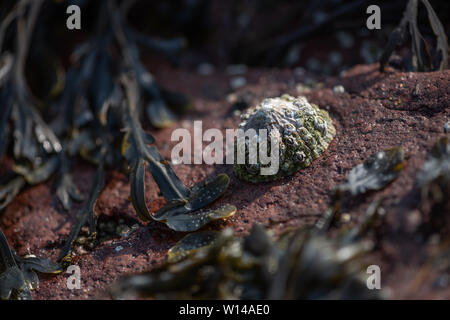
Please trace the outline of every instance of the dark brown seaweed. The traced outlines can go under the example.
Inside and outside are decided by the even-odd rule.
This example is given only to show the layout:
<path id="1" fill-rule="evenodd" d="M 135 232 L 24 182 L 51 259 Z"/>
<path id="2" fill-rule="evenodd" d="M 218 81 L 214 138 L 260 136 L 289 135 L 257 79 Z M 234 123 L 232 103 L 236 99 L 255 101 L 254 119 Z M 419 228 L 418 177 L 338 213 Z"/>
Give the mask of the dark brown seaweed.
<path id="1" fill-rule="evenodd" d="M 186 111 L 190 103 L 184 95 L 160 88 L 157 82 L 140 60 L 139 43 L 173 61 L 177 59 L 175 55 L 186 43 L 180 38 L 161 40 L 151 38 L 132 29 L 126 20 L 128 12 L 134 1 L 103 1 L 98 2 L 99 18 L 94 29 L 88 32 L 89 38 L 74 49 L 68 70 L 63 70 L 58 59 L 49 58 L 45 44 L 34 45 L 40 41 L 38 30 L 41 31 L 38 21 L 44 0 L 32 1 L 21 0 L 11 7 L 11 11 L 0 25 L 0 157 L 6 150 L 9 158 L 14 160 L 13 170 L 15 175 L 0 187 L 0 209 L 4 209 L 25 186 L 42 183 L 54 177 L 53 188 L 64 209 L 69 210 L 72 206 L 72 201 L 84 201 L 84 196 L 77 188 L 71 173 L 73 159 L 79 156 L 95 165 L 97 173 L 92 187 L 62 250 L 60 259 L 69 263 L 73 244 L 86 224 L 89 226 L 89 237 L 91 246 L 96 237 L 96 219 L 95 204 L 104 184 L 104 172 L 109 168 L 121 168 L 125 159 L 129 167 L 131 190 L 131 200 L 138 215 L 143 221 L 153 220 L 165 223 L 174 230 L 185 231 L 197 230 L 207 223 L 230 216 L 237 210 L 234 206 L 226 205 L 201 211 L 224 193 L 228 186 L 229 178 L 225 175 L 201 182 L 190 189 L 181 182 L 170 165 L 160 154 L 151 135 L 142 129 L 141 118 L 145 111 L 152 125 L 157 128 L 171 125 L 177 117 L 173 110 Z M 168 205 L 154 214 L 149 212 L 146 205 L 144 181 L 146 167 L 152 175 Z M 26 62 L 31 59 L 42 61 L 49 74 L 37 83 L 25 78 Z M 4 50 L 3 46 L 6 34 L 13 41 L 12 52 Z M 56 102 L 50 98 L 59 94 L 59 98 Z M 7 33 L 12 26 L 16 27 L 11 34 Z M 122 143 L 122 154 L 118 147 Z M 38 92 L 36 97 L 32 89 Z"/>
<path id="2" fill-rule="evenodd" d="M 261 225 L 255 225 L 249 235 L 243 238 L 234 237 L 232 231 L 228 229 L 221 232 L 200 232 L 187 235 L 168 251 L 168 262 L 158 268 L 142 274 L 127 276 L 118 281 L 111 289 L 112 296 L 116 298 L 147 297 L 165 299 L 336 299 L 360 299 L 381 298 L 380 293 L 368 289 L 362 271 L 364 265 L 359 259 L 373 247 L 372 242 L 361 239 L 381 213 L 378 203 L 369 208 L 362 224 L 356 228 L 329 239 L 315 227 L 305 227 L 295 232 L 286 233 L 276 243 L 269 234 Z"/>
<path id="3" fill-rule="evenodd" d="M 17 299 L 31 299 L 31 294 L 30 290 L 36 289 L 38 285 L 38 278 L 35 272 L 50 274 L 57 274 L 62 272 L 62 269 L 60 265 L 49 260 L 33 256 L 21 257 L 12 252 L 4 235 L 0 228 L 0 300 L 4 300 L 12 298 Z"/>
<path id="4" fill-rule="evenodd" d="M 342 192 L 348 191 L 353 195 L 361 194 L 371 190 L 378 190 L 384 187 L 398 176 L 403 167 L 403 151 L 401 148 L 397 147 L 378 152 L 370 156 L 362 163 L 353 168 L 348 175 L 345 182 L 338 186 L 338 189 Z"/>
<path id="5" fill-rule="evenodd" d="M 415 71 L 423 71 L 444 70 L 448 68 L 449 51 L 449 47 L 446 35 L 442 24 L 436 14 L 433 8 L 428 0 L 420 0 L 424 5 L 427 11 L 429 22 L 436 37 L 437 41 L 436 50 L 441 53 L 439 65 L 434 65 L 430 50 L 427 43 L 419 30 L 417 19 L 418 13 L 419 0 L 409 0 L 401 21 L 398 27 L 394 29 L 389 38 L 388 43 L 383 53 L 380 58 L 380 71 L 383 72 L 389 61 L 390 56 L 394 53 L 396 47 L 404 43 L 408 31 L 411 38 L 412 56 L 412 64 Z"/>

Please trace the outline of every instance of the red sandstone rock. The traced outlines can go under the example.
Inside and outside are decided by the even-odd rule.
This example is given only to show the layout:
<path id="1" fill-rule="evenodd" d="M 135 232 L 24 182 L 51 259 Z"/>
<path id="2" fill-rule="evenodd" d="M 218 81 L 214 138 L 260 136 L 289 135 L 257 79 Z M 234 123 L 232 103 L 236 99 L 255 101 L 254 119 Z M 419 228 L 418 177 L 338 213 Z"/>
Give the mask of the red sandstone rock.
<path id="1" fill-rule="evenodd" d="M 301 226 L 315 221 L 326 208 L 331 188 L 343 180 L 351 168 L 376 151 L 399 145 L 404 148 L 406 167 L 397 179 L 385 189 L 350 201 L 344 205 L 343 211 L 351 214 L 351 222 L 357 222 L 371 201 L 385 197 L 386 221 L 382 226 L 380 244 L 368 259 L 367 264 L 380 264 L 382 272 L 382 287 L 392 289 L 392 298 L 450 298 L 450 288 L 440 290 L 433 287 L 437 274 L 429 276 L 418 288 L 414 281 L 423 265 L 427 246 L 420 244 L 407 223 L 417 203 L 413 187 L 417 174 L 425 159 L 427 152 L 439 136 L 443 135 L 443 126 L 448 121 L 450 112 L 450 71 L 429 73 L 402 73 L 392 70 L 380 75 L 377 65 L 354 66 L 344 77 L 327 79 L 323 87 L 305 94 L 310 101 L 329 111 L 337 130 L 336 137 L 324 154 L 307 168 L 279 181 L 262 184 L 253 184 L 238 180 L 233 174 L 231 165 L 175 165 L 175 170 L 183 182 L 189 186 L 211 174 L 226 173 L 231 176 L 231 184 L 223 198 L 217 202 L 234 204 L 239 210 L 229 221 L 213 223 L 205 229 L 233 228 L 237 236 L 245 235 L 255 222 L 261 223 L 277 234 L 285 228 Z M 40 277 L 40 288 L 33 293 L 34 299 L 69 299 L 108 298 L 103 290 L 120 276 L 143 271 L 161 263 L 170 247 L 185 234 L 169 230 L 165 225 L 154 222 L 146 224 L 139 222 L 130 202 L 128 177 L 117 171 L 109 171 L 107 182 L 98 202 L 99 222 L 122 218 L 128 226 L 138 222 L 140 227 L 127 238 L 116 237 L 99 245 L 92 251 L 80 250 L 75 262 L 81 269 L 81 290 L 69 290 L 66 286 L 67 275 Z M 78 205 L 66 214 L 51 191 L 51 182 L 25 189 L 1 214 L 0 224 L 12 246 L 21 254 L 31 253 L 55 260 L 75 220 Z M 160 65 L 154 73 L 161 85 L 192 96 L 194 108 L 180 119 L 177 126 L 192 129 L 190 125 L 194 120 L 203 120 L 203 129 L 215 127 L 223 130 L 236 127 L 240 117 L 228 116 L 230 105 L 227 101 L 229 77 L 221 73 L 205 76 Z M 251 91 L 255 103 L 264 97 L 277 96 L 285 92 L 297 96 L 296 85 L 301 80 L 290 71 L 272 71 L 250 70 L 246 76 L 248 85 L 239 91 Z M 157 131 L 149 129 L 155 137 L 163 157 L 170 157 L 171 148 L 178 142 L 170 142 L 171 131 L 176 127 Z M 75 181 L 84 193 L 88 192 L 93 176 L 93 168 L 80 163 L 76 168 Z M 148 174 L 146 194 L 149 208 L 156 211 L 164 202 L 153 179 Z M 338 84 L 345 86 L 345 93 L 335 94 L 331 89 Z"/>

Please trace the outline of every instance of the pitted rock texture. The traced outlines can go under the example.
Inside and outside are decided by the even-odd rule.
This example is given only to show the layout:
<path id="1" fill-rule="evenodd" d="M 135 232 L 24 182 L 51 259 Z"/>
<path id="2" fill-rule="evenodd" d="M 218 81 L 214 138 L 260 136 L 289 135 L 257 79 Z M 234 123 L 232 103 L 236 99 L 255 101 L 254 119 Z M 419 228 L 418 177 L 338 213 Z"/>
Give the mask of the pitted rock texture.
<path id="1" fill-rule="evenodd" d="M 403 73 L 390 69 L 385 73 L 379 73 L 377 64 L 357 66 L 351 69 L 341 78 L 327 78 L 324 82 L 310 75 L 297 75 L 291 70 L 270 70 L 250 69 L 245 75 L 248 84 L 233 94 L 250 96 L 251 105 L 257 105 L 262 99 L 287 93 L 293 96 L 304 95 L 309 101 L 328 111 L 336 129 L 336 136 L 322 155 L 308 167 L 284 178 L 266 183 L 254 184 L 243 181 L 234 176 L 232 165 L 178 165 L 173 168 L 184 184 L 190 186 L 212 174 L 227 173 L 232 180 L 226 194 L 214 206 L 229 202 L 237 207 L 237 214 L 224 222 L 216 222 L 204 229 L 218 230 L 231 226 L 237 236 L 247 235 L 254 223 L 261 223 L 277 235 L 287 228 L 296 228 L 315 222 L 328 205 L 332 188 L 343 181 L 350 170 L 373 153 L 393 146 L 402 146 L 405 153 L 405 168 L 398 178 L 381 191 L 342 201 L 342 212 L 349 214 L 348 228 L 360 220 L 369 204 L 375 200 L 384 199 L 385 220 L 371 235 L 377 242 L 375 250 L 367 259 L 367 265 L 379 265 L 382 273 L 382 288 L 390 290 L 392 298 L 450 298 L 450 286 L 444 286 L 446 270 L 427 268 L 430 255 L 436 247 L 436 241 L 425 240 L 417 228 L 423 219 L 417 209 L 420 197 L 415 188 L 415 182 L 429 150 L 437 139 L 444 134 L 444 126 L 450 119 L 450 71 L 427 73 Z M 91 250 L 80 248 L 74 263 L 81 269 L 81 290 L 71 290 L 67 288 L 68 273 L 55 276 L 40 276 L 40 287 L 32 293 L 34 299 L 74 299 L 109 298 L 105 291 L 112 282 L 122 275 L 141 272 L 161 264 L 166 258 L 167 250 L 186 234 L 171 230 L 157 222 L 142 223 L 138 219 L 129 200 L 130 187 L 128 177 L 117 169 L 108 171 L 106 185 L 97 204 L 99 224 L 113 221 L 130 226 L 137 224 L 137 228 L 126 237 L 117 235 Z M 0 215 L 0 224 L 10 244 L 20 255 L 33 254 L 55 260 L 76 219 L 81 203 L 66 213 L 52 192 L 52 180 L 43 184 L 25 189 Z M 171 150 L 179 142 L 170 140 L 172 131 L 180 127 L 187 128 L 193 136 L 193 120 L 203 120 L 203 131 L 212 128 L 226 129 L 238 127 L 240 117 L 232 112 L 227 97 L 230 93 L 229 76 L 219 71 L 210 75 L 199 75 L 191 70 L 177 69 L 150 60 L 148 66 L 163 87 L 187 94 L 193 98 L 193 109 L 178 121 L 175 127 L 156 131 L 146 121 L 143 126 L 155 136 L 156 144 L 165 158 L 170 159 Z M 95 170 L 81 161 L 75 168 L 74 179 L 84 195 L 88 194 Z M 153 213 L 164 205 L 164 201 L 151 177 L 146 175 L 146 197 L 149 208 Z M 306 77 L 318 81 L 318 85 L 306 93 L 297 91 L 300 83 L 306 83 Z M 343 84 L 345 93 L 334 93 L 332 87 Z M 11 168 L 11 162 L 4 158 L 0 170 Z"/>

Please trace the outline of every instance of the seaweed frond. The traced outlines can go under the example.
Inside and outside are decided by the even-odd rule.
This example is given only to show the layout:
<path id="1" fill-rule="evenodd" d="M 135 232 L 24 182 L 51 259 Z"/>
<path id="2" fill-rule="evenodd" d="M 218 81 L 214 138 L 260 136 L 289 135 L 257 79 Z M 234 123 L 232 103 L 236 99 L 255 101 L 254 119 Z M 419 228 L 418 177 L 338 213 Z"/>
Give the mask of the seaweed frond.
<path id="1" fill-rule="evenodd" d="M 433 8 L 428 0 L 420 0 L 427 10 L 429 22 L 436 37 L 436 51 L 440 53 L 440 57 L 436 58 L 432 56 L 430 48 L 419 30 L 417 19 L 418 13 L 419 0 L 409 0 L 401 21 L 398 26 L 393 31 L 390 36 L 386 47 L 380 58 L 380 71 L 383 72 L 388 62 L 396 47 L 406 41 L 409 30 L 409 35 L 411 39 L 412 57 L 412 65 L 414 71 L 426 71 L 443 70 L 448 69 L 449 49 L 448 41 L 442 24 Z"/>

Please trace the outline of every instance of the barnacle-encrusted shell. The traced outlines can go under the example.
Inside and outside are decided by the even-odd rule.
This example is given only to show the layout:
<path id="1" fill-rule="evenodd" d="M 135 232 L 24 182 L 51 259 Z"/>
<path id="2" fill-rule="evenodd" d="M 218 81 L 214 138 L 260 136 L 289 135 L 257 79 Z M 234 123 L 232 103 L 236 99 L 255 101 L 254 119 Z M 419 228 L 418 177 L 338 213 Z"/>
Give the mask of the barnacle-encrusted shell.
<path id="1" fill-rule="evenodd" d="M 253 129 L 258 133 L 260 129 L 267 129 L 267 136 L 278 136 L 279 146 L 279 171 L 273 175 L 261 175 L 260 170 L 262 166 L 258 160 L 258 164 L 238 164 L 235 156 L 234 171 L 237 176 L 244 180 L 254 182 L 271 181 L 291 174 L 310 165 L 312 161 L 325 151 L 337 132 L 327 111 L 319 109 L 317 105 L 309 103 L 305 97 L 294 97 L 286 94 L 280 97 L 264 99 L 259 105 L 242 115 L 239 128 L 244 130 Z M 248 156 L 248 151 L 246 147 L 246 160 Z M 270 153 L 270 141 L 268 144 Z"/>

